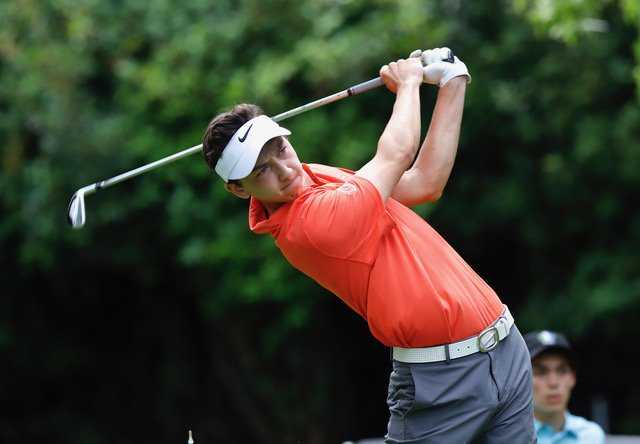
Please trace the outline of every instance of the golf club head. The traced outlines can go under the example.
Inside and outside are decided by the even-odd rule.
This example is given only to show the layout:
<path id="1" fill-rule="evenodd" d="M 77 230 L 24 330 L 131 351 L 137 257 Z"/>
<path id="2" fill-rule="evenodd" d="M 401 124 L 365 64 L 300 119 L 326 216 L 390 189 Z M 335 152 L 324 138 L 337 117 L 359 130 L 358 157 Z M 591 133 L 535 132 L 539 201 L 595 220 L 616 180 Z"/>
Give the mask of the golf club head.
<path id="1" fill-rule="evenodd" d="M 74 229 L 79 229 L 83 227 L 85 223 L 85 217 L 86 219 L 85 210 L 84 193 L 82 190 L 78 190 L 72 197 L 68 209 L 68 221 Z"/>

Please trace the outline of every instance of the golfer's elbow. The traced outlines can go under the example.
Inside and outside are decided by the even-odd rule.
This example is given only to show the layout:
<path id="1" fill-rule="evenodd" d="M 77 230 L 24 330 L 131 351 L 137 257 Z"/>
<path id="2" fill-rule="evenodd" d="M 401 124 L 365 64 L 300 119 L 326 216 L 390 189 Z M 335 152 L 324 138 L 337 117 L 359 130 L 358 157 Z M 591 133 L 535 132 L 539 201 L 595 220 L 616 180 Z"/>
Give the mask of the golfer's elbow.
<path id="1" fill-rule="evenodd" d="M 421 199 L 422 202 L 436 202 L 442 197 L 447 181 L 423 174 L 417 176 L 422 179 L 417 187 L 420 189 Z"/>
<path id="2" fill-rule="evenodd" d="M 442 195 L 442 190 L 438 191 L 434 190 L 419 190 L 412 189 L 408 190 L 403 190 L 401 193 L 391 196 L 405 205 L 410 207 L 422 204 L 429 203 L 433 203 L 439 200 Z"/>
<path id="3" fill-rule="evenodd" d="M 439 189 L 435 190 L 428 190 L 425 194 L 423 199 L 427 202 L 435 202 L 437 201 L 442 197 L 443 193 L 443 189 Z"/>

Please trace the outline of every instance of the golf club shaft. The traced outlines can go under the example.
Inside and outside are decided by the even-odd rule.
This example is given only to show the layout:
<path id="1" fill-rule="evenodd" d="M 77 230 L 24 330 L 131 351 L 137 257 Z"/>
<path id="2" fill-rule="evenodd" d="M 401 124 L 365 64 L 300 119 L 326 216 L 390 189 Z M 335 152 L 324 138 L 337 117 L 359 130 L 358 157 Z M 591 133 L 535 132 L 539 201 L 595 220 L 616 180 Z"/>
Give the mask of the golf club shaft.
<path id="1" fill-rule="evenodd" d="M 105 180 L 83 187 L 85 195 L 89 195 L 100 189 L 106 188 L 139 175 L 200 151 L 202 150 L 202 144 L 200 144 L 153 162 Z M 361 83 L 336 93 L 274 116 L 272 119 L 277 122 L 342 99 L 347 97 L 365 92 L 383 85 L 383 80 L 379 77 Z"/>
<path id="2" fill-rule="evenodd" d="M 349 88 L 331 95 L 290 110 L 272 117 L 272 120 L 278 122 L 288 118 L 319 107 L 342 99 L 347 97 L 365 92 L 383 85 L 383 80 L 379 77 L 367 81 L 356 85 Z"/>

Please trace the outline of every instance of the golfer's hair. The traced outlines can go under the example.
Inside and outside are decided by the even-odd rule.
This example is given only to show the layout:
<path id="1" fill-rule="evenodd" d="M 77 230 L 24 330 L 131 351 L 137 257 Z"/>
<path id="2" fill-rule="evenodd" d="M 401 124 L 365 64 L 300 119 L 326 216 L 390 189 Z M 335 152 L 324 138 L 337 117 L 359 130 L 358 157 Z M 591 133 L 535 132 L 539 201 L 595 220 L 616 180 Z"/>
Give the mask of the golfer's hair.
<path id="1" fill-rule="evenodd" d="M 234 106 L 230 111 L 219 114 L 211 120 L 203 136 L 203 149 L 204 159 L 210 169 L 214 171 L 216 165 L 224 149 L 235 132 L 246 122 L 257 116 L 264 114 L 261 108 L 256 105 L 243 103 Z"/>

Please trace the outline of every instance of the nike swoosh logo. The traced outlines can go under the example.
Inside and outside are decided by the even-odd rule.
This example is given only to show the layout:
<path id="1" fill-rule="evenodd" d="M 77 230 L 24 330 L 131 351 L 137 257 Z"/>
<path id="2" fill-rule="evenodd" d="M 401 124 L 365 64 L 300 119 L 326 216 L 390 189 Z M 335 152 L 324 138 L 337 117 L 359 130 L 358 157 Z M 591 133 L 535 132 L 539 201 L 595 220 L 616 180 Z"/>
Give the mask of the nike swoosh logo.
<path id="1" fill-rule="evenodd" d="M 238 136 L 238 140 L 242 143 L 246 140 L 247 136 L 253 125 L 254 124 L 251 124 L 245 133 L 243 137 Z"/>

